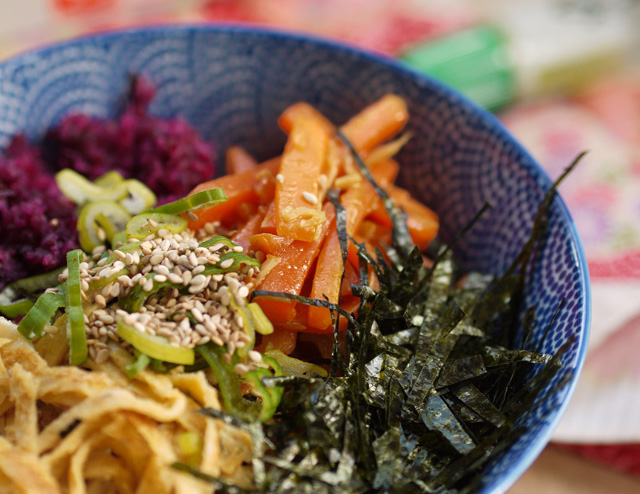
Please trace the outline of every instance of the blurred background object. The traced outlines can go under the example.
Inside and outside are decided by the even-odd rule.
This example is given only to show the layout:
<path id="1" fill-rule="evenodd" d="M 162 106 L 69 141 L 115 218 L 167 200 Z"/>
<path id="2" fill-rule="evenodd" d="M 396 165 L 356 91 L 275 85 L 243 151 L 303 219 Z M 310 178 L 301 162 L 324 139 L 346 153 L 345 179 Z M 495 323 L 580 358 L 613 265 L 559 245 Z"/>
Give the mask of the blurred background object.
<path id="1" fill-rule="evenodd" d="M 47 43 L 102 30 L 163 23 L 217 23 L 248 24 L 315 34 L 397 58 L 454 86 L 485 107 L 494 111 L 553 178 L 582 150 L 590 150 L 586 160 L 560 189 L 582 237 L 589 264 L 593 291 L 593 320 L 589 354 L 581 381 L 554 438 L 555 443 L 515 488 L 513 492 L 640 492 L 640 358 L 636 357 L 640 344 L 640 54 L 640 0 L 163 0 L 0 0 L 0 59 Z M 597 461 L 611 469 L 593 470 L 569 454 Z M 613 468 L 635 475 L 637 479 L 616 477 Z M 568 483 L 563 468 L 573 470 Z"/>

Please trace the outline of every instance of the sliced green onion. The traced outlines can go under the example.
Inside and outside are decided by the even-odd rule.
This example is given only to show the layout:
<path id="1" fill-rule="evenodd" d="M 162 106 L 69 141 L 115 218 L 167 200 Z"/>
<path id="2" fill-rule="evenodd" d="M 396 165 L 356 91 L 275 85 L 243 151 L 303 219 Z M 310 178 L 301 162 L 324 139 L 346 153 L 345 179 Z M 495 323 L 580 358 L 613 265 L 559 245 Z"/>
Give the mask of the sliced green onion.
<path id="1" fill-rule="evenodd" d="M 129 214 L 125 215 L 119 214 L 121 215 L 115 216 L 111 215 L 110 217 L 106 216 L 102 211 L 96 215 L 95 220 L 99 227 L 103 229 L 107 239 L 112 246 L 116 243 L 115 237 L 119 234 L 123 234 L 126 242 L 126 233 L 125 229 L 127 223 L 131 217 Z"/>
<path id="2" fill-rule="evenodd" d="M 80 267 L 80 260 L 84 258 L 84 254 L 80 249 L 76 249 L 67 253 L 67 266 L 68 272 L 66 302 L 67 327 L 69 338 L 69 365 L 79 365 L 85 362 L 87 358 L 87 348 L 84 315 L 82 305 Z"/>
<path id="3" fill-rule="evenodd" d="M 25 315 L 34 305 L 33 301 L 25 298 L 11 302 L 6 304 L 0 305 L 0 312 L 6 317 L 12 319 Z"/>
<path id="4" fill-rule="evenodd" d="M 263 360 L 267 358 L 275 360 L 279 365 L 284 375 L 309 378 L 314 376 L 327 377 L 328 375 L 326 370 L 314 364 L 291 357 L 278 350 L 267 350 L 263 356 Z"/>
<path id="5" fill-rule="evenodd" d="M 145 291 L 141 285 L 137 284 L 133 286 L 125 297 L 120 297 L 119 304 L 122 309 L 130 313 L 138 312 L 150 296 L 165 288 L 174 288 L 183 289 L 186 287 L 182 284 L 178 284 L 168 281 L 163 282 L 155 282 L 152 289 L 149 291 Z M 152 279 L 155 275 L 155 273 L 148 273 L 145 277 L 148 279 Z"/>
<path id="6" fill-rule="evenodd" d="M 78 219 L 77 226 L 81 247 L 87 252 L 92 252 L 94 248 L 105 243 L 107 235 L 105 228 L 106 225 L 111 233 L 117 233 L 119 225 L 126 225 L 130 218 L 129 213 L 121 206 L 112 201 L 96 201 L 88 204 L 81 209 Z M 100 222 L 102 226 L 99 225 L 99 215 L 102 219 Z M 105 236 L 100 235 L 100 228 Z"/>
<path id="7" fill-rule="evenodd" d="M 155 205 L 157 198 L 153 191 L 143 183 L 134 179 L 130 179 L 125 182 L 128 193 L 126 197 L 120 199 L 119 204 L 132 215 L 139 214 Z"/>
<path id="8" fill-rule="evenodd" d="M 139 353 L 139 355 L 131 360 L 125 367 L 125 372 L 129 378 L 133 378 L 140 372 L 146 368 L 151 362 L 151 358 L 147 355 L 143 353 Z"/>
<path id="9" fill-rule="evenodd" d="M 19 294 L 32 294 L 44 291 L 46 289 L 57 285 L 59 275 L 64 271 L 64 267 L 61 267 L 54 270 L 41 274 L 23 278 L 8 284 L 0 294 L 1 298 L 3 293 L 10 297 L 14 297 Z M 15 295 L 8 294 L 9 290 L 14 291 Z"/>
<path id="10" fill-rule="evenodd" d="M 49 324 L 58 309 L 65 305 L 65 295 L 58 293 L 43 293 L 37 300 L 33 306 L 25 316 L 19 323 L 17 329 L 25 338 L 30 339 L 41 335 L 45 325 Z"/>
<path id="11" fill-rule="evenodd" d="M 121 338 L 129 343 L 140 352 L 152 358 L 171 363 L 187 365 L 192 365 L 195 360 L 195 351 L 191 349 L 171 345 L 167 339 L 162 337 L 150 335 L 139 331 L 132 326 L 124 322 L 122 317 L 117 317 L 117 333 Z"/>
<path id="12" fill-rule="evenodd" d="M 95 185 L 102 188 L 109 188 L 117 186 L 121 184 L 125 181 L 124 177 L 117 171 L 110 171 L 95 179 L 93 183 Z"/>
<path id="13" fill-rule="evenodd" d="M 127 237 L 142 240 L 151 234 L 155 234 L 159 229 L 166 229 L 172 233 L 180 233 L 186 229 L 188 224 L 187 220 L 181 216 L 170 214 L 164 214 L 152 212 L 149 212 L 137 215 L 130 219 L 126 226 Z"/>
<path id="14" fill-rule="evenodd" d="M 122 244 L 119 250 L 126 245 L 130 245 L 131 244 L 127 244 L 127 236 L 125 228 L 124 230 L 120 231 L 113 236 L 110 241 L 112 248 L 115 249 L 118 244 Z M 125 227 L 126 229 L 126 224 Z"/>
<path id="15" fill-rule="evenodd" d="M 250 340 L 241 348 L 237 348 L 236 353 L 241 357 L 246 357 L 249 351 L 253 349 L 255 342 L 255 329 L 253 319 L 250 312 L 243 306 L 238 304 L 235 299 L 235 296 L 231 296 L 230 300 L 230 304 L 234 311 L 242 317 L 244 332 L 249 336 Z"/>
<path id="16" fill-rule="evenodd" d="M 270 357 L 263 355 L 263 361 L 272 367 L 273 373 L 266 369 L 262 368 L 258 368 L 245 373 L 242 378 L 252 383 L 255 389 L 260 395 L 262 402 L 262 406 L 260 414 L 260 420 L 265 421 L 271 418 L 274 414 L 280 402 L 284 391 L 284 387 L 280 386 L 269 387 L 264 385 L 262 381 L 262 377 L 278 377 L 283 375 L 282 370 L 278 362 Z"/>
<path id="17" fill-rule="evenodd" d="M 128 192 L 125 184 L 121 183 L 114 187 L 103 188 L 94 184 L 77 172 L 71 169 L 63 169 L 56 174 L 55 179 L 58 186 L 61 191 L 65 196 L 76 204 L 81 205 L 95 201 L 118 201 L 126 196 Z"/>
<path id="18" fill-rule="evenodd" d="M 253 301 L 246 306 L 252 318 L 255 329 L 255 331 L 263 335 L 271 334 L 275 331 L 272 323 L 266 316 L 259 305 Z"/>
<path id="19" fill-rule="evenodd" d="M 117 203 L 131 215 L 137 214 L 153 206 L 157 202 L 157 197 L 150 188 L 140 181 L 135 179 L 125 180 L 118 172 L 110 172 L 100 177 L 93 183 L 72 169 L 64 169 L 56 174 L 56 183 L 65 196 L 77 204 L 82 206 L 88 203 L 100 201 L 111 201 Z"/>
<path id="20" fill-rule="evenodd" d="M 224 361 L 223 356 L 226 351 L 225 347 L 220 347 L 210 342 L 204 345 L 200 345 L 196 346 L 196 351 L 200 353 L 212 370 L 216 378 L 225 409 L 228 413 L 248 422 L 256 421 L 260 417 L 261 411 L 261 405 L 243 398 L 241 392 L 239 375 L 235 373 L 233 366 L 236 362 L 232 362 L 229 366 Z"/>
<path id="21" fill-rule="evenodd" d="M 238 245 L 229 239 L 229 238 L 219 235 L 210 238 L 200 243 L 198 247 L 208 248 L 219 243 L 221 243 L 231 249 L 235 248 Z"/>
<path id="22" fill-rule="evenodd" d="M 189 211 L 211 206 L 227 201 L 227 197 L 223 189 L 219 188 L 213 188 L 195 193 L 173 202 L 165 204 L 150 211 L 152 212 L 166 214 L 180 214 Z"/>

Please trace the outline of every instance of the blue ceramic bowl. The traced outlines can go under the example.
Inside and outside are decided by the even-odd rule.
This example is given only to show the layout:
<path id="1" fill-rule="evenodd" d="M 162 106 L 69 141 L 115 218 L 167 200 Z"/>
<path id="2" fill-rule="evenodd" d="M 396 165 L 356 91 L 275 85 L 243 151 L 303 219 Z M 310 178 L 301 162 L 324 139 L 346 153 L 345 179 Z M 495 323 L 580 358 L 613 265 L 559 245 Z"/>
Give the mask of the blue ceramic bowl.
<path id="1" fill-rule="evenodd" d="M 160 116 L 181 115 L 198 128 L 206 138 L 216 143 L 220 151 L 233 144 L 244 146 L 260 160 L 279 154 L 285 139 L 275 122 L 282 110 L 296 101 L 307 100 L 338 124 L 387 92 L 395 92 L 407 100 L 411 116 L 409 129 L 414 136 L 400 156 L 402 184 L 440 214 L 442 235 L 446 241 L 462 228 L 487 200 L 494 206 L 456 247 L 457 256 L 471 269 L 500 273 L 511 263 L 527 237 L 538 205 L 551 182 L 544 172 L 495 118 L 453 91 L 394 62 L 337 44 L 302 37 L 248 29 L 205 27 L 166 27 L 119 32 L 80 39 L 31 52 L 0 64 L 0 148 L 14 134 L 21 131 L 36 140 L 66 112 L 81 112 L 102 117 L 114 117 L 120 109 L 130 73 L 144 73 L 159 89 L 150 110 Z M 565 307 L 541 350 L 551 354 L 573 337 L 561 369 L 544 398 L 539 399 L 520 420 L 525 433 L 498 459 L 486 466 L 481 492 L 503 492 L 512 485 L 543 449 L 569 400 L 585 357 L 590 311 L 587 265 L 572 219 L 560 198 L 555 199 L 551 209 L 548 234 L 524 302 L 537 305 L 538 331 L 532 339 L 540 339 L 562 297 L 566 298 Z M 554 385 L 567 377 L 570 384 L 552 391 Z"/>

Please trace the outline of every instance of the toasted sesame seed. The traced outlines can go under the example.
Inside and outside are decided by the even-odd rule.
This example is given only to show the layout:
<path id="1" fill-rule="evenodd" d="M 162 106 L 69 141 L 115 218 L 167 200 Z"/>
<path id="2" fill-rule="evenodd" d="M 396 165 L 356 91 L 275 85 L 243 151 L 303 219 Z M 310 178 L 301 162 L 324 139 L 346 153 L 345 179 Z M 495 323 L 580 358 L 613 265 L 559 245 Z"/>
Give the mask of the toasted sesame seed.
<path id="1" fill-rule="evenodd" d="M 152 266 L 160 264 L 164 258 L 163 255 L 159 254 L 153 254 L 149 260 L 149 264 L 153 265 Z"/>
<path id="2" fill-rule="evenodd" d="M 124 259 L 126 256 L 127 255 L 123 252 L 119 250 L 114 250 L 113 253 L 118 257 L 121 259 Z"/>
<path id="3" fill-rule="evenodd" d="M 161 283 L 167 281 L 167 276 L 163 275 L 157 275 L 152 279 L 156 282 Z"/>
<path id="4" fill-rule="evenodd" d="M 98 306 L 105 307 L 106 307 L 106 302 L 105 298 L 101 294 L 97 294 L 94 298 L 95 302 Z"/>

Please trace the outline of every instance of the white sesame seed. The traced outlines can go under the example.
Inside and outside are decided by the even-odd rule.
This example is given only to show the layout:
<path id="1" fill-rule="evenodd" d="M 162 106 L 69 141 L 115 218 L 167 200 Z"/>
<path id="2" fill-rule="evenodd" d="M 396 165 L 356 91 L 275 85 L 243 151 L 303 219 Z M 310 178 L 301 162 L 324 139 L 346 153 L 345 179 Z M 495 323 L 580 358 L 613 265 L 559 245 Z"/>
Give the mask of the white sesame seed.
<path id="1" fill-rule="evenodd" d="M 254 362 L 258 362 L 262 361 L 262 354 L 257 351 L 253 350 L 252 350 L 248 352 L 248 358 Z"/>
<path id="2" fill-rule="evenodd" d="M 183 277 L 174 273 L 170 273 L 168 276 L 168 280 L 173 283 L 183 283 Z"/>
<path id="3" fill-rule="evenodd" d="M 187 285 L 191 282 L 192 278 L 192 274 L 191 271 L 186 271 L 182 273 L 182 280 L 185 285 Z"/>
<path id="4" fill-rule="evenodd" d="M 101 294 L 97 294 L 94 299 L 96 304 L 99 306 L 104 307 L 106 307 L 106 302 L 105 298 Z"/>
<path id="5" fill-rule="evenodd" d="M 153 288 L 153 279 L 151 278 L 148 279 L 147 278 L 143 286 L 143 290 L 147 292 L 151 291 Z"/>
<path id="6" fill-rule="evenodd" d="M 121 259 L 124 259 L 126 256 L 127 255 L 123 252 L 119 250 L 114 250 L 113 253 L 118 257 Z"/>
<path id="7" fill-rule="evenodd" d="M 220 267 L 224 269 L 226 269 L 232 266 L 234 262 L 234 259 L 226 259 L 226 260 L 220 263 Z"/>
<path id="8" fill-rule="evenodd" d="M 284 183 L 284 175 L 280 173 L 278 173 L 275 178 L 276 178 L 276 181 L 281 184 Z"/>
<path id="9" fill-rule="evenodd" d="M 120 285 L 116 283 L 114 283 L 111 288 L 110 295 L 113 298 L 115 298 L 119 296 L 120 292 Z"/>
<path id="10" fill-rule="evenodd" d="M 240 298 L 245 298 L 248 296 L 249 292 L 249 288 L 246 286 L 241 286 L 237 293 Z"/>
<path id="11" fill-rule="evenodd" d="M 238 245 L 235 245 L 232 250 L 235 252 L 239 253 L 243 252 L 244 248 L 242 246 Z"/>
<path id="12" fill-rule="evenodd" d="M 318 203 L 318 199 L 316 195 L 306 191 L 305 190 L 302 194 L 305 200 L 311 204 L 315 205 Z"/>
<path id="13" fill-rule="evenodd" d="M 167 281 L 167 276 L 163 275 L 157 275 L 152 279 L 156 282 L 161 283 Z"/>
<path id="14" fill-rule="evenodd" d="M 168 268 L 165 266 L 161 264 L 159 265 L 154 266 L 153 271 L 158 274 L 168 276 L 170 272 Z"/>
<path id="15" fill-rule="evenodd" d="M 149 264 L 153 265 L 152 266 L 160 264 L 164 258 L 162 254 L 154 254 L 149 260 Z"/>
<path id="16" fill-rule="evenodd" d="M 152 227 L 154 227 L 158 226 L 158 223 L 152 219 L 150 218 L 147 219 L 147 224 Z"/>
<path id="17" fill-rule="evenodd" d="M 204 321 L 203 314 L 195 307 L 191 309 L 191 312 L 194 317 L 197 321 L 201 323 Z"/>

